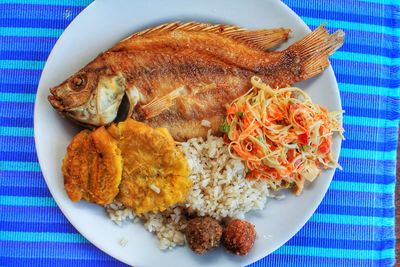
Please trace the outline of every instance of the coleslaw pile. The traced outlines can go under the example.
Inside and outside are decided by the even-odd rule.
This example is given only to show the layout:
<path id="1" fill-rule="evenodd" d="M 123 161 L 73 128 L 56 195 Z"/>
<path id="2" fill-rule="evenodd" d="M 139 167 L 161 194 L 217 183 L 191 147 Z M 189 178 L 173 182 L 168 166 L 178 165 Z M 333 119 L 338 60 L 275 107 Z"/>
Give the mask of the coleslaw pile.
<path id="1" fill-rule="evenodd" d="M 248 169 L 247 178 L 260 179 L 265 179 L 273 190 L 278 190 L 282 188 L 291 188 L 296 195 L 300 194 L 303 188 L 305 180 L 312 181 L 321 173 L 321 169 L 341 167 L 334 159 L 331 152 L 332 138 L 334 132 L 338 132 L 343 139 L 343 131 L 341 120 L 343 111 L 328 112 L 325 108 L 313 103 L 307 93 L 296 87 L 273 89 L 261 81 L 259 77 L 254 76 L 251 80 L 252 87 L 248 92 L 232 102 L 227 109 L 227 115 L 225 123 L 221 125 L 221 131 L 225 133 L 225 138 L 229 145 L 231 155 L 240 158 L 245 161 Z"/>

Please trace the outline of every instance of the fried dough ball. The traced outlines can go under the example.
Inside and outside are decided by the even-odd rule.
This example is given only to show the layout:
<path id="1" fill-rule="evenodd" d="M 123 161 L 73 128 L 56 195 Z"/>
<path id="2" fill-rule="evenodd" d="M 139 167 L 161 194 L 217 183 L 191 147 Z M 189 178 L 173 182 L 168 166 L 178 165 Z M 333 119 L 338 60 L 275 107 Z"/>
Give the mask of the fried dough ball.
<path id="1" fill-rule="evenodd" d="M 127 207 L 132 208 L 136 214 L 140 214 L 152 211 L 156 212 L 165 210 L 169 207 L 178 203 L 186 201 L 187 195 L 192 185 L 192 181 L 189 177 L 189 167 L 186 159 L 181 151 L 177 148 L 173 139 L 167 129 L 163 128 L 159 128 L 155 129 L 143 123 L 128 119 L 126 121 L 111 125 L 108 129 L 110 133 L 117 141 L 118 146 L 121 151 L 123 163 L 122 180 L 119 188 L 120 191 L 116 199 Z"/>
<path id="2" fill-rule="evenodd" d="M 186 234 L 186 238 L 188 245 L 194 253 L 203 254 L 211 249 L 219 246 L 223 230 L 222 226 L 220 225 L 218 221 L 210 217 L 199 217 L 192 219 L 187 223 Z"/>
<path id="3" fill-rule="evenodd" d="M 122 162 L 120 152 L 114 139 L 112 138 L 104 127 L 101 127 L 92 132 L 86 130 L 82 131 L 76 135 L 68 146 L 66 155 L 63 161 L 62 171 L 64 178 L 64 187 L 69 197 L 73 201 L 78 201 L 82 199 L 101 205 L 112 203 L 119 190 L 118 188 L 121 180 L 122 168 Z"/>
<path id="4" fill-rule="evenodd" d="M 255 227 L 249 222 L 237 219 L 233 219 L 235 220 L 230 221 L 224 231 L 222 239 L 224 245 L 226 249 L 234 254 L 241 256 L 245 256 L 249 253 L 253 246 L 255 241 L 256 235 Z"/>

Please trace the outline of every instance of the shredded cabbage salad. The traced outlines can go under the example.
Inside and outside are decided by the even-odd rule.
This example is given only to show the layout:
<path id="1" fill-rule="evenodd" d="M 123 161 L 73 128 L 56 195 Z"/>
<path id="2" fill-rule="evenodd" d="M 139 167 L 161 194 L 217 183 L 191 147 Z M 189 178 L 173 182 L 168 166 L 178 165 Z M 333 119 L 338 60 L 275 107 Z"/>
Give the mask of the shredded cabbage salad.
<path id="1" fill-rule="evenodd" d="M 249 91 L 232 102 L 227 109 L 227 115 L 225 123 L 221 125 L 221 131 L 225 133 L 225 139 L 229 144 L 229 154 L 245 161 L 248 169 L 247 178 L 252 179 L 265 179 L 273 190 L 278 190 L 282 188 L 291 188 L 297 195 L 301 193 L 305 180 L 312 181 L 320 174 L 322 169 L 341 167 L 333 158 L 331 150 L 333 132 L 337 132 L 344 140 L 341 120 L 343 111 L 328 112 L 325 108 L 313 103 L 309 95 L 299 88 L 292 87 L 273 89 L 261 81 L 259 77 L 255 76 L 251 78 L 252 87 Z"/>

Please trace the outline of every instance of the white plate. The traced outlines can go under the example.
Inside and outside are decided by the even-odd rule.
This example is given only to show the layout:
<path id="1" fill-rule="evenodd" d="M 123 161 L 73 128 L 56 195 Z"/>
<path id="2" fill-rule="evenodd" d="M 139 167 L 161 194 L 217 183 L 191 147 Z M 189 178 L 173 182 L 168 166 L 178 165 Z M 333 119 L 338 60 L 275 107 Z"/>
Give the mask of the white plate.
<path id="1" fill-rule="evenodd" d="M 170 21 L 196 21 L 233 24 L 251 28 L 288 27 L 293 29 L 288 44 L 305 36 L 310 30 L 295 13 L 278 0 L 224 0 L 220 1 L 206 0 L 199 1 L 167 0 L 132 1 L 128 0 L 98 0 L 93 3 L 80 14 L 63 33 L 51 53 L 43 71 L 36 97 L 34 122 L 35 138 L 39 162 L 48 186 L 60 209 L 81 234 L 100 249 L 119 260 L 134 266 L 157 266 L 161 263 L 165 266 L 243 266 L 253 262 L 269 254 L 284 244 L 302 227 L 311 216 L 323 198 L 334 174 L 333 170 L 326 171 L 311 185 L 306 186 L 303 194 L 298 198 L 287 192 L 287 199 L 280 201 L 269 201 L 264 211 L 253 214 L 247 218 L 256 225 L 258 238 L 251 253 L 245 257 L 237 257 L 226 253 L 221 249 L 202 256 L 195 255 L 185 246 L 172 251 L 162 252 L 157 248 L 157 240 L 139 224 L 129 224 L 119 227 L 110 221 L 101 207 L 83 202 L 74 203 L 69 200 L 63 188 L 63 179 L 61 173 L 61 162 L 67 146 L 74 134 L 78 132 L 79 128 L 59 116 L 47 102 L 48 88 L 57 85 L 86 64 L 101 52 L 111 47 L 118 41 L 136 31 Z M 341 102 L 333 70 L 329 67 L 322 75 L 301 84 L 317 103 L 321 104 L 331 110 L 341 110 Z M 341 142 L 339 138 L 334 138 L 333 151 L 338 156 Z M 123 238 L 129 241 L 125 247 L 120 246 L 118 241 Z"/>

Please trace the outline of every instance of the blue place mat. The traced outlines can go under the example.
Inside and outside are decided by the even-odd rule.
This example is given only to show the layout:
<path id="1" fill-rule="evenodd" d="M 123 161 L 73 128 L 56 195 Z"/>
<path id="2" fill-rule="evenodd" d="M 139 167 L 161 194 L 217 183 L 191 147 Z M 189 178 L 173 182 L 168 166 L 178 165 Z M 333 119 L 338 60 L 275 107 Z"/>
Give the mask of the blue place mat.
<path id="1" fill-rule="evenodd" d="M 396 153 L 399 117 L 399 69 L 400 63 L 399 42 L 400 5 L 394 0 L 333 1 L 329 0 L 312 0 L 306 1 L 284 0 L 312 29 L 325 21 L 331 32 L 339 28 L 346 31 L 345 45 L 333 55 L 331 61 L 339 84 L 343 107 L 346 111 L 344 122 L 347 140 L 343 144 L 340 161 L 344 171 L 338 171 L 322 203 L 310 220 L 291 240 L 275 252 L 250 266 L 390 266 L 394 264 L 395 253 L 394 222 L 394 196 Z M 79 234 L 66 219 L 56 205 L 47 188 L 36 158 L 33 134 L 33 114 L 35 95 L 42 68 L 53 46 L 65 28 L 91 1 L 87 0 L 0 0 L 0 266 L 126 266 L 97 249 Z"/>

